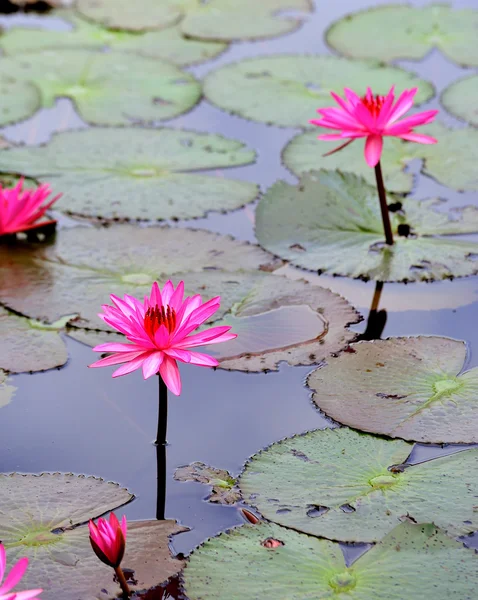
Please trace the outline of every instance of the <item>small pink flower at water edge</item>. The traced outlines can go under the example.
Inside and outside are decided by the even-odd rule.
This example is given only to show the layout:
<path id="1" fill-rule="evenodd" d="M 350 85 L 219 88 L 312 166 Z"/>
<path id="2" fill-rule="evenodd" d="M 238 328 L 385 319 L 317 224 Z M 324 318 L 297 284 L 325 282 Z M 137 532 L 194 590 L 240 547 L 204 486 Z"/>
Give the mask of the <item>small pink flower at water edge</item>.
<path id="1" fill-rule="evenodd" d="M 20 582 L 28 566 L 28 558 L 21 558 L 11 569 L 2 585 L 2 583 L 6 567 L 6 554 L 4 546 L 0 543 L 0 600 L 40 600 L 39 595 L 42 591 L 42 589 L 37 589 L 21 591 L 12 591 L 15 586 Z"/>
<path id="2" fill-rule="evenodd" d="M 92 548 L 99 559 L 105 564 L 115 569 L 120 566 L 122 560 L 124 555 L 127 535 L 127 522 L 124 515 L 120 524 L 115 514 L 111 512 L 109 522 L 103 518 L 99 518 L 97 525 L 91 520 L 89 521 L 90 541 Z"/>
<path id="3" fill-rule="evenodd" d="M 367 164 L 371 167 L 375 167 L 380 160 L 382 151 L 384 136 L 390 136 L 413 142 L 425 144 L 432 144 L 437 142 L 436 138 L 414 132 L 414 127 L 427 124 L 433 121 L 438 111 L 430 110 L 412 115 L 399 121 L 402 116 L 412 108 L 414 98 L 419 88 L 414 88 L 403 92 L 395 103 L 394 85 L 386 96 L 374 95 L 371 89 L 367 87 L 367 93 L 362 98 L 348 88 L 344 88 L 345 100 L 331 91 L 332 96 L 339 106 L 316 110 L 323 118 L 314 119 L 309 122 L 319 127 L 338 130 L 338 133 L 320 135 L 318 139 L 332 141 L 350 139 L 330 153 L 340 150 L 357 138 L 366 138 L 365 147 L 365 157 Z"/>
<path id="4" fill-rule="evenodd" d="M 59 194 L 47 202 L 45 202 L 52 192 L 48 184 L 43 184 L 35 189 L 29 189 L 23 190 L 23 185 L 24 181 L 22 177 L 14 188 L 3 188 L 0 183 L 0 236 L 10 234 L 27 231 L 36 228 L 55 223 L 55 220 L 46 220 L 40 221 L 47 211 L 62 195 Z"/>
<path id="5" fill-rule="evenodd" d="M 177 361 L 207 367 L 214 367 L 218 365 L 218 361 L 210 355 L 195 351 L 190 348 L 228 341 L 236 338 L 236 334 L 228 333 L 231 327 L 227 326 L 213 327 L 191 335 L 190 334 L 208 320 L 220 308 L 220 296 L 203 303 L 200 294 L 183 299 L 185 282 L 181 281 L 176 289 L 169 280 L 161 291 L 156 281 L 153 285 L 150 296 L 141 301 L 129 295 L 125 295 L 123 299 L 110 295 L 114 306 L 103 305 L 104 314 L 99 315 L 107 324 L 124 334 L 130 343 L 105 343 L 92 349 L 97 352 L 112 352 L 113 354 L 94 363 L 90 367 L 101 367 L 125 363 L 113 373 L 113 377 L 125 375 L 141 368 L 145 379 L 159 373 L 169 390 L 176 395 L 181 394 L 181 381 Z"/>

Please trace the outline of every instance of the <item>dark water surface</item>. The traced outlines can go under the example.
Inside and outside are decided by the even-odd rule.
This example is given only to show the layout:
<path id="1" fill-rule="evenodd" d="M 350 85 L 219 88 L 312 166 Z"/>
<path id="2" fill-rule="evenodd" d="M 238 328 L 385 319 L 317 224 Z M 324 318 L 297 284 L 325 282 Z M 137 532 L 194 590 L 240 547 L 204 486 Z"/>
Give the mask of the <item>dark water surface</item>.
<path id="1" fill-rule="evenodd" d="M 59 471 L 90 474 L 118 482 L 137 496 L 124 510 L 129 519 L 151 519 L 156 515 L 156 453 L 153 444 L 157 412 L 157 380 L 143 381 L 140 372 L 113 381 L 110 369 L 87 370 L 87 365 L 96 358 L 90 349 L 68 338 L 69 363 L 61 370 L 11 377 L 18 390 L 11 404 L 1 409 L 0 432 L 0 472 L 30 472 Z M 282 366 L 277 373 L 247 374 L 190 367 L 181 368 L 184 389 L 180 398 L 170 397 L 167 460 L 168 469 L 166 514 L 192 529 L 174 539 L 174 550 L 186 553 L 207 537 L 242 521 L 238 508 L 212 505 L 203 500 L 208 489 L 196 483 L 176 483 L 171 477 L 178 466 L 199 460 L 238 474 L 248 457 L 275 440 L 311 429 L 326 427 L 331 423 L 313 407 L 303 381 L 312 368 Z M 435 284 L 385 285 L 378 308 L 388 311 L 383 336 L 428 334 L 443 335 L 468 341 L 470 366 L 478 366 L 478 277 Z M 263 190 L 278 179 L 296 180 L 280 163 L 280 150 L 299 130 L 270 127 L 227 115 L 204 101 L 190 113 L 170 122 L 172 126 L 219 133 L 241 140 L 258 151 L 257 164 L 231 170 L 231 176 L 261 183 Z M 216 67 L 251 56 L 285 53 L 329 53 L 322 36 L 329 24 L 349 11 L 388 2 L 353 0 L 317 1 L 317 11 L 298 32 L 269 41 L 235 44 L 218 59 L 190 70 L 200 77 Z M 34 144 L 45 142 L 54 131 L 84 127 L 70 102 L 63 98 L 52 110 L 45 110 L 23 124 L 6 128 L 0 133 L 12 141 Z M 435 50 L 419 63 L 402 62 L 398 64 L 434 82 L 438 94 L 425 108 L 439 108 L 438 95 L 451 82 L 473 70 L 456 67 Z M 207 219 L 178 223 L 179 227 L 191 225 L 233 235 L 239 239 L 254 240 L 253 226 L 254 212 L 251 206 L 227 215 L 211 214 Z M 453 192 L 424 176 L 418 176 L 419 163 L 412 166 L 417 175 L 413 197 L 441 196 L 453 206 L 478 203 L 478 194 Z M 322 284 L 343 293 L 367 318 L 375 284 L 321 277 Z M 462 448 L 458 447 L 415 446 L 412 457 L 415 462 Z M 0 18 L 2 26 L 38 22 L 38 16 L 14 15 Z M 450 2 L 454 7 L 478 7 L 476 0 Z M 44 27 L 66 27 L 58 19 L 40 20 Z M 451 126 L 463 126 L 442 111 L 440 119 Z M 357 332 L 365 332 L 367 320 L 354 328 Z M 347 557 L 355 556 L 358 549 L 346 548 Z M 65 225 L 73 222 L 62 217 Z M 429 2 L 412 2 L 423 6 Z"/>

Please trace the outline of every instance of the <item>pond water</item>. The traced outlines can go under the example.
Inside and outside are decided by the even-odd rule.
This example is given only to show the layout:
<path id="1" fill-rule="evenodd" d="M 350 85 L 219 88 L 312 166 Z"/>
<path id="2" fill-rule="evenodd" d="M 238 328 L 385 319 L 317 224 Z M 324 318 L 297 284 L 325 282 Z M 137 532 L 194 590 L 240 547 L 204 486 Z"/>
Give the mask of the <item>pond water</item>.
<path id="1" fill-rule="evenodd" d="M 57 471 L 89 474 L 120 483 L 136 496 L 123 510 L 129 519 L 150 519 L 156 516 L 156 450 L 153 444 L 157 411 L 157 381 L 153 378 L 145 382 L 139 372 L 115 381 L 109 369 L 87 370 L 94 357 L 90 348 L 65 337 L 70 360 L 63 369 L 11 377 L 18 390 L 13 402 L 0 410 L 0 472 L 36 473 Z M 260 449 L 284 437 L 312 429 L 328 427 L 333 423 L 316 410 L 304 382 L 312 367 L 292 367 L 282 364 L 277 372 L 254 374 L 182 367 L 183 390 L 180 398 L 170 397 L 168 430 L 166 518 L 174 518 L 191 530 L 173 538 L 174 551 L 187 554 L 207 537 L 244 521 L 237 506 L 218 506 L 204 501 L 208 488 L 196 483 L 179 483 L 172 478 L 177 467 L 197 460 L 239 474 L 246 460 Z M 426 284 L 385 284 L 377 307 L 382 316 L 367 323 L 376 284 L 320 276 L 321 284 L 343 294 L 365 318 L 352 329 L 366 337 L 382 337 L 424 334 L 448 336 L 468 342 L 468 367 L 478 366 L 478 277 L 472 277 L 449 282 Z M 270 127 L 229 115 L 203 100 L 189 113 L 167 123 L 172 126 L 222 134 L 240 140 L 259 153 L 255 164 L 234 169 L 234 177 L 261 184 L 262 191 L 280 178 L 293 183 L 297 181 L 281 163 L 281 149 L 299 130 Z M 216 68 L 249 57 L 282 53 L 330 53 L 322 36 L 331 23 L 348 12 L 384 3 L 360 0 L 324 2 L 317 1 L 316 11 L 297 32 L 274 39 L 252 43 L 235 43 L 220 57 L 189 70 L 199 77 Z M 48 140 L 52 132 L 85 127 L 69 100 L 61 99 L 51 110 L 43 110 L 25 123 L 4 128 L 0 133 L 10 141 L 35 145 Z M 295 307 L 293 315 L 269 314 L 270 345 L 284 346 L 321 335 L 322 323 L 313 315 Z M 171 224 L 178 227 L 202 228 L 254 242 L 254 206 L 226 214 L 211 213 L 207 218 Z M 435 50 L 420 62 L 401 61 L 397 64 L 435 83 L 437 96 L 423 108 L 440 108 L 438 94 L 451 82 L 474 70 L 458 68 Z M 444 197 L 453 206 L 478 205 L 478 193 L 457 193 L 422 175 L 416 178 L 413 198 Z M 460 450 L 461 446 L 438 447 L 417 444 L 412 454 L 413 463 Z M 15 14 L 0 18 L 1 25 L 36 23 L 36 16 Z M 289 321 L 291 317 L 299 324 L 291 331 L 278 329 L 281 319 Z M 58 19 L 41 20 L 42 26 L 54 28 L 65 27 Z M 464 125 L 443 111 L 441 120 L 456 127 Z M 455 7 L 478 7 L 476 0 L 450 2 Z M 261 340 L 248 340 L 249 350 L 262 351 Z M 59 216 L 64 227 L 74 226 L 74 220 Z M 469 538 L 466 542 L 478 548 L 478 538 Z M 360 549 L 347 549 L 347 555 L 353 558 Z M 419 164 L 412 164 L 412 170 L 418 174 Z M 412 2 L 423 6 L 429 2 Z"/>

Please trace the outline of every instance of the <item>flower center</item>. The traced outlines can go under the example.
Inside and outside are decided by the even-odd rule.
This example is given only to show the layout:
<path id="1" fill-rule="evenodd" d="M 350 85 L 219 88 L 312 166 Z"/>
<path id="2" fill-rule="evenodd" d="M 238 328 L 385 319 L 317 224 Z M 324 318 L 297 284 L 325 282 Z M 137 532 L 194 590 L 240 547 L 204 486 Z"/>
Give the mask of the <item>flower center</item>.
<path id="1" fill-rule="evenodd" d="M 150 307 L 147 311 L 144 318 L 144 327 L 149 336 L 152 338 L 161 325 L 164 325 L 167 329 L 169 333 L 173 332 L 176 326 L 176 313 L 174 309 L 169 306 L 165 307 L 156 305 L 154 307 Z"/>
<path id="2" fill-rule="evenodd" d="M 375 118 L 379 115 L 381 109 L 385 101 L 385 96 L 378 95 L 370 96 L 366 95 L 362 97 L 362 104 L 367 108 L 371 115 Z"/>

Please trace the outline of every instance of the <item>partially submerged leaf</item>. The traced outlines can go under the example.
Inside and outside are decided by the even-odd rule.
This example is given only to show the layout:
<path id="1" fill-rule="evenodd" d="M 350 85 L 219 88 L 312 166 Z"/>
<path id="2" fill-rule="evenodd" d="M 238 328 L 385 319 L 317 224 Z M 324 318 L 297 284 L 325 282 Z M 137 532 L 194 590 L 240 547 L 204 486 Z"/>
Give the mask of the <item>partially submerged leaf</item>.
<path id="1" fill-rule="evenodd" d="M 26 556 L 30 559 L 28 569 L 20 584 L 26 588 L 43 587 L 42 600 L 75 600 L 81 599 L 104 600 L 115 598 L 120 594 L 119 584 L 113 579 L 115 572 L 99 561 L 91 549 L 86 522 L 91 518 L 95 518 L 130 501 L 134 497 L 117 485 L 96 478 L 57 473 L 37 475 L 0 475 L 0 537 L 7 550 L 8 568 L 21 557 Z M 125 556 L 121 567 L 133 570 L 135 583 L 131 585 L 134 590 L 148 588 L 159 584 L 178 572 L 183 567 L 183 562 L 172 558 L 168 546 L 168 537 L 185 530 L 171 520 L 161 521 L 141 521 L 128 523 L 128 533 Z"/>
<path id="2" fill-rule="evenodd" d="M 458 80 L 450 84 L 443 92 L 441 98 L 441 102 L 448 111 L 453 115 L 470 123 L 475 126 L 478 126 L 478 115 L 476 107 L 476 99 L 478 92 L 478 75 L 473 75 Z"/>
<path id="3" fill-rule="evenodd" d="M 413 445 L 401 440 L 388 440 L 344 428 L 314 431 L 278 442 L 252 457 L 238 482 L 245 501 L 258 509 L 266 519 L 313 535 L 344 541 L 374 542 L 380 539 L 402 521 L 408 518 L 418 523 L 432 521 L 452 536 L 467 535 L 478 528 L 478 514 L 476 510 L 476 497 L 478 493 L 478 447 L 418 464 L 401 466 L 407 461 Z"/>
<path id="4" fill-rule="evenodd" d="M 204 484 L 212 487 L 212 492 L 207 498 L 208 502 L 228 505 L 233 504 L 241 500 L 241 496 L 236 487 L 236 479 L 232 477 L 228 471 L 211 467 L 201 462 L 194 462 L 189 465 L 182 466 L 177 468 L 174 474 L 174 479 L 181 482 L 192 481 Z"/>
<path id="5" fill-rule="evenodd" d="M 344 87 L 350 87 L 360 94 L 365 93 L 367 85 L 371 86 L 376 93 L 385 94 L 394 83 L 398 92 L 410 87 L 418 86 L 417 103 L 423 103 L 435 94 L 432 85 L 397 67 L 386 67 L 377 63 L 354 61 L 332 56 L 279 55 L 270 57 L 249 58 L 237 63 L 226 65 L 208 74 L 204 82 L 204 94 L 209 101 L 223 109 L 248 119 L 280 126 L 306 128 L 313 127 L 308 123 L 316 114 L 316 109 L 328 107 L 334 102 L 330 96 L 331 90 L 342 95 Z"/>
<path id="6" fill-rule="evenodd" d="M 463 66 L 478 66 L 478 49 L 475 43 L 476 30 L 478 26 L 478 11 L 471 9 L 456 10 L 454 7 L 443 4 L 433 4 L 421 7 L 396 4 L 376 7 L 349 15 L 334 23 L 326 33 L 326 40 L 329 45 L 340 53 L 353 58 L 380 60 L 387 62 L 397 59 L 419 60 L 425 57 L 433 48 L 437 48 L 453 61 Z"/>
<path id="7" fill-rule="evenodd" d="M 449 538 L 432 524 L 419 525 L 404 523 L 398 526 L 376 545 L 363 554 L 351 565 L 347 566 L 339 544 L 323 539 L 315 539 L 295 531 L 272 524 L 263 523 L 259 525 L 245 525 L 224 533 L 207 541 L 193 553 L 184 570 L 184 589 L 190 600 L 223 600 L 225 589 L 230 600 L 260 600 L 321 599 L 342 596 L 355 600 L 397 600 L 416 597 L 418 589 L 421 597 L 441 600 L 473 598 L 478 584 L 476 553 Z"/>
<path id="8" fill-rule="evenodd" d="M 435 337 L 419 337 L 415 338 L 393 338 L 353 344 L 350 352 L 328 361 L 328 366 L 313 372 L 308 379 L 308 386 L 314 391 L 313 398 L 318 407 L 335 420 L 360 430 L 426 443 L 478 443 L 478 367 L 461 374 L 466 356 L 466 343 L 447 338 Z"/>
<path id="9" fill-rule="evenodd" d="M 3 153 L 0 158 L 3 170 L 26 175 L 49 183 L 57 193 L 64 193 L 54 208 L 64 212 L 108 219 L 178 219 L 204 217 L 209 210 L 223 211 L 235 209 L 255 199 L 258 193 L 258 186 L 252 183 L 225 178 L 221 171 L 207 176 L 200 171 L 245 165 L 255 161 L 255 153 L 238 141 L 217 135 L 165 128 L 153 130 L 134 128 L 97 128 L 59 133 L 45 146 L 13 148 Z"/>
<path id="10" fill-rule="evenodd" d="M 68 354 L 64 343 L 59 333 L 64 326 L 64 321 L 52 325 L 13 314 L 0 305 L 0 369 L 14 373 L 41 371 L 63 366 L 68 361 Z"/>
<path id="11" fill-rule="evenodd" d="M 9 404 L 16 390 L 16 389 L 12 384 L 11 386 L 7 377 L 7 374 L 0 370 L 0 409 L 8 404 Z"/>
<path id="12" fill-rule="evenodd" d="M 478 232 L 478 210 L 471 206 L 446 212 L 436 210 L 441 202 L 433 199 L 418 201 L 389 195 L 388 202 L 402 208 L 390 214 L 395 243 L 392 247 L 385 245 L 380 209 L 376 189 L 363 180 L 349 173 L 321 171 L 305 174 L 297 187 L 281 181 L 272 186 L 260 201 L 256 213 L 256 234 L 260 244 L 267 250 L 299 267 L 330 274 L 382 281 L 429 281 L 471 275 L 478 272 L 478 243 L 460 240 L 458 235 Z"/>
<path id="13" fill-rule="evenodd" d="M 172 118 L 191 109 L 201 97 L 201 87 L 194 77 L 168 62 L 130 53 L 114 52 L 99 52 L 83 49 L 64 49 L 60 52 L 50 49 L 2 58 L 0 65 L 0 81 L 16 81 L 15 86 L 20 86 L 22 93 L 3 93 L 1 102 L 5 107 L 0 113 L 0 125 L 30 117 L 39 108 L 52 108 L 57 98 L 68 97 L 74 102 L 80 116 L 90 124 L 122 125 L 138 122 L 154 122 Z"/>

